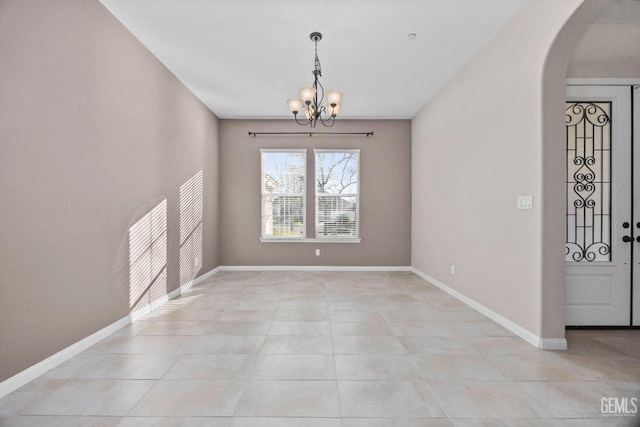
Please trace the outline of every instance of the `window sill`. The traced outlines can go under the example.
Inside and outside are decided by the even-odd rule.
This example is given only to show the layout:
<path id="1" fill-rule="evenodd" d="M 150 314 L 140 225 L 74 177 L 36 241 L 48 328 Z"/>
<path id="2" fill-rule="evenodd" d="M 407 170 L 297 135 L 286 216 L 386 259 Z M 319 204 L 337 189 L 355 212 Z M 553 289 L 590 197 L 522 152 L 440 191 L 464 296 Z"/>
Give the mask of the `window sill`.
<path id="1" fill-rule="evenodd" d="M 306 238 L 304 239 L 268 239 L 262 238 L 259 240 L 263 243 L 360 243 L 362 239 L 358 238 L 329 239 Z"/>

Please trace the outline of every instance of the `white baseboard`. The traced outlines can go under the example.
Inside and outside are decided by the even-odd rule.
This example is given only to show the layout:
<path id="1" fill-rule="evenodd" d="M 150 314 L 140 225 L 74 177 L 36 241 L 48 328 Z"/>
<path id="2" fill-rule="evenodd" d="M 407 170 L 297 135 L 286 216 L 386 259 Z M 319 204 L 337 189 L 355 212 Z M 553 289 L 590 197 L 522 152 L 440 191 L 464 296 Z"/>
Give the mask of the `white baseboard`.
<path id="1" fill-rule="evenodd" d="M 181 286 L 162 297 L 150 303 L 145 306 L 135 310 L 130 314 L 131 320 L 132 322 L 138 320 L 142 317 L 161 306 L 182 293 Z"/>
<path id="2" fill-rule="evenodd" d="M 539 348 L 546 350 L 568 350 L 568 344 L 566 338 L 540 338 Z"/>
<path id="3" fill-rule="evenodd" d="M 413 272 L 435 286 L 441 289 L 454 297 L 502 326 L 520 337 L 537 348 L 548 350 L 567 350 L 567 342 L 565 338 L 542 338 L 510 320 L 481 304 L 417 269 L 412 268 Z"/>
<path id="4" fill-rule="evenodd" d="M 194 280 L 186 284 L 181 286 L 164 296 L 141 308 L 134 311 L 130 314 L 81 340 L 73 344 L 17 374 L 0 383 L 0 398 L 5 396 L 30 382 L 52 369 L 82 352 L 88 348 L 166 303 L 170 300 L 182 294 L 192 287 L 202 282 L 220 271 L 219 267 L 200 276 Z"/>
<path id="5" fill-rule="evenodd" d="M 223 266 L 219 267 L 220 271 L 307 271 L 311 272 L 318 271 L 371 272 L 400 272 L 404 271 L 408 272 L 412 272 L 412 267 L 408 266 Z"/>
<path id="6" fill-rule="evenodd" d="M 62 350 L 6 380 L 0 383 L 0 398 L 1 398 L 23 386 L 64 362 L 77 355 L 91 346 L 121 329 L 131 323 L 131 316 L 129 315 L 102 329 Z"/>
<path id="7" fill-rule="evenodd" d="M 180 294 L 184 293 L 185 292 L 200 283 L 201 283 L 217 273 L 221 271 L 221 267 L 217 267 L 200 276 L 184 285 L 181 285 L 179 289 L 180 289 Z"/>

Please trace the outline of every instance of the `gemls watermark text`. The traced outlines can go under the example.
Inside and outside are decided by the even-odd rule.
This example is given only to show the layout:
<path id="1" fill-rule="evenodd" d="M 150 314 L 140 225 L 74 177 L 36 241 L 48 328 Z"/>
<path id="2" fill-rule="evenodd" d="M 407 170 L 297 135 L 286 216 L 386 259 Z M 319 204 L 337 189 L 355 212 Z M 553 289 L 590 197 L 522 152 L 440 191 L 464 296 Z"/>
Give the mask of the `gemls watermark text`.
<path id="1" fill-rule="evenodd" d="M 638 414 L 639 402 L 637 397 L 603 397 L 601 400 L 601 414 L 609 416 L 633 416 Z"/>

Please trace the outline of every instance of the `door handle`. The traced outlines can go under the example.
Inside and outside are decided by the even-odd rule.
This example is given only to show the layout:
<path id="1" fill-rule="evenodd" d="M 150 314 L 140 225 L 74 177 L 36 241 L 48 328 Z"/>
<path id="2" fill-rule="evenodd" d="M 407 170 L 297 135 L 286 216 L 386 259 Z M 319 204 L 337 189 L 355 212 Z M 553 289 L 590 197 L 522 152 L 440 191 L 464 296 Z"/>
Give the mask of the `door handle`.
<path id="1" fill-rule="evenodd" d="M 630 227 L 630 223 L 628 222 L 624 222 L 622 226 L 624 227 L 622 228 L 628 229 Z M 638 225 L 640 229 L 640 221 L 638 224 Z"/>
<path id="2" fill-rule="evenodd" d="M 622 238 L 623 242 L 633 242 L 633 237 L 629 236 L 623 236 Z M 640 237 L 639 238 L 640 240 Z"/>

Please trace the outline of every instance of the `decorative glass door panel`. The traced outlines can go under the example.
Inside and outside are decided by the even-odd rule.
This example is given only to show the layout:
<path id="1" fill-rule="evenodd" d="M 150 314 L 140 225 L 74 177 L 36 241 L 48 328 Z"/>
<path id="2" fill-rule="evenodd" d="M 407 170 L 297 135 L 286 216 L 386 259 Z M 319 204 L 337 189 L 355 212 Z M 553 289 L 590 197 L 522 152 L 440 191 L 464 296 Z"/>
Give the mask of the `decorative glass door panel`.
<path id="1" fill-rule="evenodd" d="M 567 102 L 565 119 L 567 148 L 567 190 L 566 226 L 567 230 L 565 252 L 567 261 L 586 262 L 611 261 L 611 102 Z"/>

